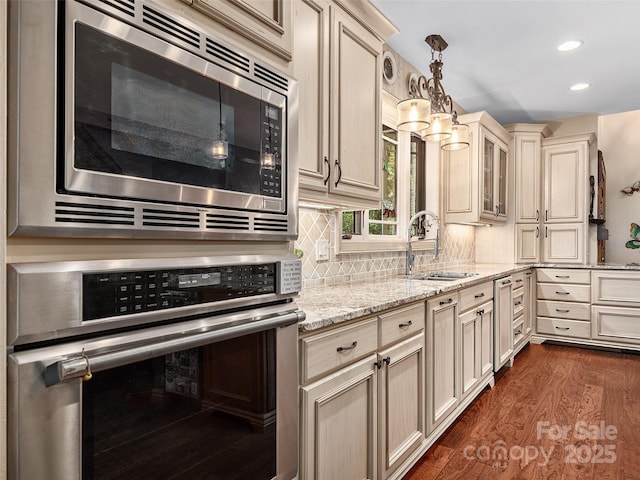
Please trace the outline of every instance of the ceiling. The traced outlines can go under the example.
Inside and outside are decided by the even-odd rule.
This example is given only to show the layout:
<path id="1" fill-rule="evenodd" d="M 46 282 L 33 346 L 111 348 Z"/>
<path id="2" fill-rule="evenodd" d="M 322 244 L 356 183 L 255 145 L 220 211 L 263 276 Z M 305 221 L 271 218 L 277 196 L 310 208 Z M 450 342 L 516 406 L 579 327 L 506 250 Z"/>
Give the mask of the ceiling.
<path id="1" fill-rule="evenodd" d="M 419 0 L 372 0 L 373 4 L 401 31 L 388 39 L 388 45 L 428 78 L 432 49 L 423 41 L 428 34 L 440 34 L 450 46 L 443 52 L 443 84 L 448 94 L 467 112 L 486 110 L 502 124 L 539 122 L 592 113 L 602 115 L 640 109 L 640 0 L 557 0 L 445 1 Z M 561 42 L 576 38 L 585 42 L 578 50 L 560 53 L 556 48 Z M 580 82 L 590 83 L 590 88 L 580 91 L 570 91 L 568 87 Z"/>

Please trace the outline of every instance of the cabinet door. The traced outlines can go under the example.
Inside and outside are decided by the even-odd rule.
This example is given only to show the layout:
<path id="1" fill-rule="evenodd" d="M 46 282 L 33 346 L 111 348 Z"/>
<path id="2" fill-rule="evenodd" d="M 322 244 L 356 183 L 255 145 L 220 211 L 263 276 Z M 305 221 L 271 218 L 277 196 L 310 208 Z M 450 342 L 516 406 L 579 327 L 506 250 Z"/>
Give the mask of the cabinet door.
<path id="1" fill-rule="evenodd" d="M 479 346 L 480 344 L 480 374 L 481 378 L 492 374 L 494 369 L 494 354 L 493 350 L 494 332 L 494 320 L 493 301 L 490 301 L 479 307 L 480 315 L 479 323 L 480 337 Z"/>
<path id="2" fill-rule="evenodd" d="M 426 337 L 429 346 L 428 351 L 427 387 L 428 391 L 427 407 L 429 431 L 432 431 L 438 425 L 453 411 L 460 401 L 460 396 L 458 380 L 459 362 L 458 305 L 458 297 L 457 292 L 455 295 L 439 297 L 428 302 L 427 325 Z"/>
<path id="3" fill-rule="evenodd" d="M 299 146 L 298 151 L 299 181 L 301 189 L 328 192 L 329 155 L 328 148 L 328 110 L 329 100 L 328 96 L 329 74 L 329 3 L 325 0 L 302 0 L 293 3 L 294 23 L 295 27 L 293 49 L 293 76 L 299 80 L 299 116 L 301 120 L 299 124 Z"/>
<path id="4" fill-rule="evenodd" d="M 287 0 L 183 0 L 198 10 L 214 19 L 252 42 L 264 48 L 287 62 L 292 60 L 291 50 L 292 46 L 291 3 Z"/>
<path id="5" fill-rule="evenodd" d="M 317 382 L 301 388 L 301 427 L 300 477 L 309 480 L 333 480 L 338 479 L 351 480 L 376 479 L 376 461 L 377 419 L 375 414 L 377 401 L 377 380 L 376 355 L 371 355 L 361 361 L 343 369 Z"/>
<path id="6" fill-rule="evenodd" d="M 382 352 L 378 356 L 381 366 L 379 378 L 379 423 L 379 435 L 378 450 L 379 470 L 381 478 L 386 478 L 397 469 L 404 460 L 420 446 L 425 437 L 425 383 L 424 334 L 421 330 L 420 334 Z"/>
<path id="7" fill-rule="evenodd" d="M 461 345 L 461 397 L 463 398 L 479 383 L 480 377 L 481 331 L 479 309 L 473 309 L 459 316 L 460 323 Z"/>
<path id="8" fill-rule="evenodd" d="M 540 263 L 540 228 L 538 224 L 516 224 L 516 263 Z"/>
<path id="9" fill-rule="evenodd" d="M 567 144 L 553 145 L 544 148 L 543 166 L 544 172 L 544 223 L 552 223 L 583 222 L 587 219 L 585 215 L 586 204 L 587 164 L 588 148 L 586 142 L 572 142 Z"/>
<path id="10" fill-rule="evenodd" d="M 535 297 L 536 299 L 535 290 L 536 286 L 532 270 L 525 272 L 524 280 L 524 302 L 525 308 L 523 313 L 524 317 L 524 331 L 526 337 L 532 330 L 533 319 L 535 316 Z"/>
<path id="11" fill-rule="evenodd" d="M 349 16 L 337 8 L 332 7 L 331 70 L 330 147 L 331 177 L 329 187 L 332 192 L 366 201 L 380 202 L 380 183 L 381 179 L 380 154 L 381 83 L 381 64 L 382 46 L 381 42 Z"/>
<path id="12" fill-rule="evenodd" d="M 506 219 L 507 207 L 506 201 L 507 193 L 507 147 L 493 134 L 486 129 L 482 129 L 482 146 L 483 150 L 481 178 L 482 178 L 480 193 L 481 197 L 480 203 L 481 207 L 480 216 L 491 221 L 503 221 Z"/>
<path id="13" fill-rule="evenodd" d="M 494 308 L 494 335 L 495 339 L 494 348 L 494 369 L 496 371 L 505 364 L 511 358 L 513 351 L 513 327 L 512 323 L 513 311 L 512 282 L 511 277 L 506 277 L 495 281 L 495 286 L 494 299 L 495 303 Z"/>
<path id="14" fill-rule="evenodd" d="M 543 253 L 543 263 L 585 263 L 585 257 L 586 231 L 584 223 L 569 223 L 565 224 L 549 224 L 544 226 Z"/>
<path id="15" fill-rule="evenodd" d="M 515 148 L 515 218 L 516 223 L 538 223 L 540 219 L 540 215 L 541 143 L 541 134 L 516 134 L 514 142 Z"/>

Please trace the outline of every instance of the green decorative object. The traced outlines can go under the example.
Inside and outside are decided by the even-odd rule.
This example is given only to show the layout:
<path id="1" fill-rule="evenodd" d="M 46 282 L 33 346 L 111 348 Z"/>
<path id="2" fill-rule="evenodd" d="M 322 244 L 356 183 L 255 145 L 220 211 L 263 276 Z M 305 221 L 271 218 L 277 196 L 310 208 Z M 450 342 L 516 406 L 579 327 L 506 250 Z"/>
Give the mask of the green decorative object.
<path id="1" fill-rule="evenodd" d="M 303 250 L 299 249 L 300 248 L 295 248 L 294 251 L 294 253 L 299 259 L 303 257 L 304 253 Z"/>
<path id="2" fill-rule="evenodd" d="M 636 249 L 640 248 L 640 226 L 635 223 L 631 223 L 630 234 L 632 240 L 628 241 L 625 246 L 631 249 Z"/>

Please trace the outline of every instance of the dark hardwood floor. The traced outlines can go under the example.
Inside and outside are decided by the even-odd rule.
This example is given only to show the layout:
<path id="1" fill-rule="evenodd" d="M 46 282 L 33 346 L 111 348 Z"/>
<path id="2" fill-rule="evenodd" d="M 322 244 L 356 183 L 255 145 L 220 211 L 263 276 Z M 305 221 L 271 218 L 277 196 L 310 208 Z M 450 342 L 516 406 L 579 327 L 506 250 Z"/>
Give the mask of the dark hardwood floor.
<path id="1" fill-rule="evenodd" d="M 640 355 L 555 345 L 529 345 L 517 356 L 513 368 L 499 371 L 494 388 L 483 392 L 404 478 L 404 480 L 493 479 L 517 480 L 522 479 L 599 479 L 640 479 Z"/>

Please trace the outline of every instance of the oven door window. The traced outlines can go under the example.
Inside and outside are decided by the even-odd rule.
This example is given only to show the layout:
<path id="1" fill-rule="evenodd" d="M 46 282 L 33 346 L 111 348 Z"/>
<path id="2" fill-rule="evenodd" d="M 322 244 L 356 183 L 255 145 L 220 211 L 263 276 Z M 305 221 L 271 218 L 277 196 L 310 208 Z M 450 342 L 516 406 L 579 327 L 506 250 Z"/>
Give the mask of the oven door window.
<path id="1" fill-rule="evenodd" d="M 193 349 L 178 351 L 168 355 L 98 373 L 89 381 L 83 383 L 82 422 L 83 480 L 129 479 L 181 479 L 270 480 L 276 476 L 275 359 L 275 330 L 269 330 Z"/>
<path id="2" fill-rule="evenodd" d="M 262 100 L 262 87 L 230 73 L 170 45 L 162 45 L 160 40 L 150 37 L 150 49 L 145 49 L 76 21 L 75 28 L 73 127 L 73 172 L 99 174 L 105 193 L 133 198 L 141 194 L 139 184 L 126 185 L 126 181 L 147 181 L 149 191 L 159 190 L 162 184 L 191 187 L 210 192 L 185 203 L 213 203 L 211 191 L 223 191 L 280 198 L 282 120 L 283 108 Z M 101 193 L 67 178 L 65 186 L 68 190 Z M 211 77 L 216 72 L 228 80 L 241 79 L 239 86 L 233 88 Z M 180 202 L 189 197 L 181 191 L 182 198 L 165 198 L 165 194 L 157 199 Z M 178 52 L 182 63 L 171 60 L 172 52 Z M 166 49 L 166 56 L 153 52 Z M 143 196 L 154 196 L 144 191 Z M 136 33 L 144 39 L 146 34 Z"/>

